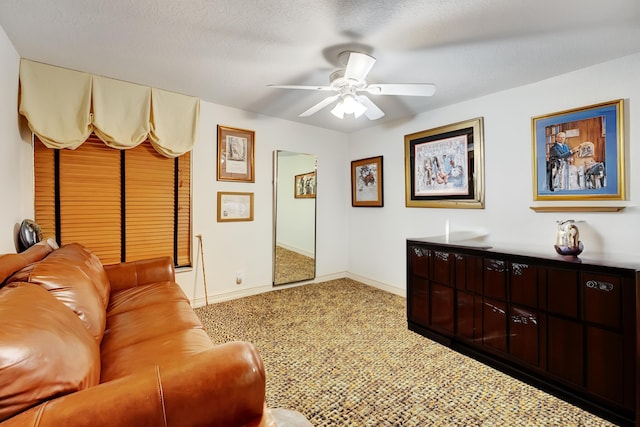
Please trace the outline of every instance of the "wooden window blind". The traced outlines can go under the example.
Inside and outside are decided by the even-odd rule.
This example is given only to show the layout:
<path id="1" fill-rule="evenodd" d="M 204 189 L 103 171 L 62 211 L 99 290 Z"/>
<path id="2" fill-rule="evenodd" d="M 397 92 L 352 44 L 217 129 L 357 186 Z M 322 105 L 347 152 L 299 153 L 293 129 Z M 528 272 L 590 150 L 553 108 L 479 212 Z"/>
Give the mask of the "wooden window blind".
<path id="1" fill-rule="evenodd" d="M 76 150 L 52 150 L 47 148 L 36 138 L 34 147 L 35 187 L 35 217 L 45 236 L 54 236 L 61 245 L 73 242 L 81 243 L 91 249 L 105 265 L 167 255 L 172 256 L 177 266 L 191 266 L 191 209 L 190 152 L 173 160 L 161 155 L 147 142 L 129 150 L 118 150 L 107 147 L 94 134 Z"/>
<path id="2" fill-rule="evenodd" d="M 60 244 L 77 242 L 91 249 L 106 264 L 120 262 L 121 211 L 120 153 L 116 150 L 108 148 L 100 141 L 88 141 L 77 150 L 58 150 L 59 166 L 58 170 L 59 200 L 58 235 Z"/>

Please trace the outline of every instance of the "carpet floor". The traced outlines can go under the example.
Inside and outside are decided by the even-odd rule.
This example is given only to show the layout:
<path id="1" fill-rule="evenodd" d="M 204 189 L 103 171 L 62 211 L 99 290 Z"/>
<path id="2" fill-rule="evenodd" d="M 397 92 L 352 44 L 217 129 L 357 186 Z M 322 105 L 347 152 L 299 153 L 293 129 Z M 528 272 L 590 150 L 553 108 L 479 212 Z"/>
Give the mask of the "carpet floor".
<path id="1" fill-rule="evenodd" d="M 606 426 L 613 425 L 594 415 L 408 330 L 406 325 L 406 299 L 348 279 L 339 279 L 326 282 L 279 290 L 195 309 L 213 341 L 219 343 L 235 340 L 251 341 L 256 345 L 263 359 L 267 373 L 267 405 L 274 408 L 281 407 L 297 410 L 306 416 L 314 426 Z"/>

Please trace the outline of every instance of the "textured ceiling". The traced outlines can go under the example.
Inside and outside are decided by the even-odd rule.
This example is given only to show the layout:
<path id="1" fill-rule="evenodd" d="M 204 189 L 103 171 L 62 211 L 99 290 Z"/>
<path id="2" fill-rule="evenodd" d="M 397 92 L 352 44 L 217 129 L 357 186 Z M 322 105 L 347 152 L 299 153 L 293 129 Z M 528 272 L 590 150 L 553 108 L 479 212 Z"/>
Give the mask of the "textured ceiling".
<path id="1" fill-rule="evenodd" d="M 640 51 L 640 1 L 636 0 L 321 0 L 109 0 L 1 0 L 0 5 L 0 24 L 21 57 L 41 62 L 196 96 L 203 100 L 244 110 L 346 132 L 350 132 L 387 121 L 409 118 L 421 112 L 528 83 Z M 327 85 L 330 72 L 340 67 L 336 57 L 343 50 L 358 50 L 378 58 L 367 80 L 372 83 L 434 83 L 438 89 L 433 97 L 380 96 L 372 98 L 387 115 L 373 123 L 363 117 L 340 120 L 329 114 L 329 107 L 310 117 L 300 119 L 298 115 L 331 93 L 268 88 L 267 84 Z"/>

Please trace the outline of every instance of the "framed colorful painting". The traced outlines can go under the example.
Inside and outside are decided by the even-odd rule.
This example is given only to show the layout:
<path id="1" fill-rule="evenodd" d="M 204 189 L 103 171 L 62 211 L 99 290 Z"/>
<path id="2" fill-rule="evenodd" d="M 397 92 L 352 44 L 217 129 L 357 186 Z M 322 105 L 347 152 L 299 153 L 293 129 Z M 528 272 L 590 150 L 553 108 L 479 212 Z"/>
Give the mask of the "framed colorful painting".
<path id="1" fill-rule="evenodd" d="M 383 156 L 374 157 L 351 161 L 352 202 L 352 207 L 383 207 Z"/>
<path id="2" fill-rule="evenodd" d="M 624 176 L 623 100 L 619 100 L 538 116 L 532 118 L 533 166 L 534 200 L 624 200 Z"/>
<path id="3" fill-rule="evenodd" d="M 411 134 L 405 136 L 405 175 L 406 207 L 474 208 L 484 208 L 483 117 L 473 119 Z"/>

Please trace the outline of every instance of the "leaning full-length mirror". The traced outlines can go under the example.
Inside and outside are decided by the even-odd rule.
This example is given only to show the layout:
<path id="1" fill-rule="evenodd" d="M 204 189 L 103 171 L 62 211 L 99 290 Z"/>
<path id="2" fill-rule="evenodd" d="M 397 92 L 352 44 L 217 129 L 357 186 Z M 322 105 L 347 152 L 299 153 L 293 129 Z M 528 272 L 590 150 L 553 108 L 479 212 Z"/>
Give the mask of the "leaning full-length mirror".
<path id="1" fill-rule="evenodd" d="M 279 150 L 274 152 L 274 247 L 273 284 L 278 285 L 314 279 L 315 275 L 316 204 L 316 156 L 312 155 Z"/>

